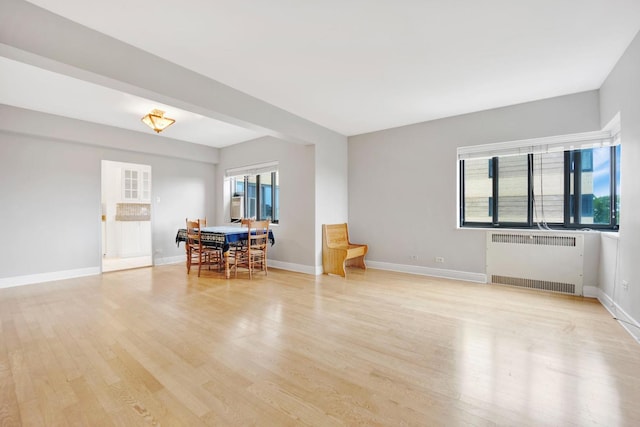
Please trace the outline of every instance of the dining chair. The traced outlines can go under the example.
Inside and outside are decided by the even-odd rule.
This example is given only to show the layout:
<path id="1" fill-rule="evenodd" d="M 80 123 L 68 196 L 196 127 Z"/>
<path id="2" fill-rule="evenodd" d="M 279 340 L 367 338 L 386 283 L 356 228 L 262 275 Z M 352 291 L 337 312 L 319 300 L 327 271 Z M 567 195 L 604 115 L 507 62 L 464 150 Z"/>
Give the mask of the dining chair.
<path id="1" fill-rule="evenodd" d="M 206 226 L 206 219 L 190 220 L 186 219 L 187 238 L 186 242 L 187 258 L 187 272 L 189 275 L 192 265 L 198 264 L 198 276 L 200 278 L 202 266 L 207 265 L 210 270 L 212 265 L 217 265 L 220 272 L 223 266 L 222 248 L 207 246 L 202 239 L 201 229 Z"/>
<path id="2" fill-rule="evenodd" d="M 235 277 L 237 277 L 238 269 L 245 268 L 248 270 L 250 279 L 252 279 L 255 268 L 259 269 L 267 274 L 267 253 L 270 219 L 258 221 L 249 219 L 244 219 L 240 222 L 242 227 L 246 226 L 248 230 L 248 239 L 240 246 L 236 247 L 234 254 L 234 261 Z"/>
<path id="3" fill-rule="evenodd" d="M 187 238 L 185 241 L 186 261 L 187 269 L 188 273 L 190 269 L 190 246 L 188 237 L 189 233 L 189 223 L 192 222 L 196 222 L 196 223 L 200 221 L 200 219 L 191 219 L 191 220 L 187 217 L 185 219 L 187 227 Z M 191 229 L 199 228 L 196 226 Z M 206 222 L 206 217 L 205 220 Z"/>

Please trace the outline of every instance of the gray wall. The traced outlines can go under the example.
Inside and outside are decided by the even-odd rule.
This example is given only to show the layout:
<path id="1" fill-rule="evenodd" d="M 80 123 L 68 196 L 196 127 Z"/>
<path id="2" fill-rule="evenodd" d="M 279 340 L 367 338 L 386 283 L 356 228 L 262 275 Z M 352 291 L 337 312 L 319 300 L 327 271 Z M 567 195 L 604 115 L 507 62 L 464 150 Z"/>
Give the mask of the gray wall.
<path id="1" fill-rule="evenodd" d="M 268 249 L 270 265 L 313 274 L 315 270 L 314 232 L 315 216 L 315 188 L 314 145 L 308 146 L 287 142 L 271 137 L 266 137 L 227 147 L 220 149 L 220 161 L 218 165 L 217 182 L 223 182 L 225 170 L 278 160 L 280 187 L 280 223 L 273 226 L 276 244 Z M 216 219 L 218 223 L 229 221 L 229 206 L 221 191 L 216 198 Z"/>
<path id="2" fill-rule="evenodd" d="M 322 224 L 348 223 L 348 145 L 346 141 L 321 144 L 315 145 L 315 251 L 316 255 L 315 262 L 317 275 L 322 272 Z"/>
<path id="3" fill-rule="evenodd" d="M 601 124 L 605 126 L 619 111 L 621 123 L 622 158 L 621 163 L 621 209 L 618 264 L 619 268 L 616 275 L 602 286 L 609 298 L 615 299 L 614 303 L 636 322 L 640 322 L 640 264 L 637 259 L 640 252 L 640 192 L 638 165 L 640 161 L 640 35 L 637 35 L 601 88 Z M 629 283 L 627 290 L 621 285 L 623 279 Z M 636 336 L 640 338 L 640 330 L 632 328 Z"/>
<path id="4" fill-rule="evenodd" d="M 279 247 L 273 250 L 272 255 L 279 256 L 283 267 L 299 268 L 301 264 L 306 271 L 317 273 L 320 243 L 318 237 L 321 222 L 336 219 L 347 221 L 346 153 L 347 137 L 206 77 L 52 13 L 28 2 L 17 0 L 0 2 L 0 55 L 48 70 L 171 105 L 209 117 L 263 132 L 275 139 L 299 143 L 307 153 L 302 157 L 313 159 L 315 146 L 319 154 L 315 163 L 303 161 L 304 173 L 291 179 L 290 183 L 300 180 L 300 184 L 285 184 L 304 187 L 306 193 L 291 193 L 293 202 L 290 206 L 282 205 L 282 214 L 289 217 L 293 227 L 283 226 Z M 158 148 L 164 155 L 184 158 L 185 152 L 189 159 L 217 163 L 217 153 L 192 144 L 181 150 L 172 148 L 179 146 L 160 141 Z M 55 138 L 85 143 L 87 132 L 78 133 L 76 128 L 89 129 L 95 125 L 78 123 L 59 132 L 57 128 Z M 123 130 L 110 130 L 111 142 L 126 151 L 139 149 L 140 143 L 132 141 Z M 53 126 L 39 125 L 37 120 L 31 121 L 32 132 L 44 138 L 49 138 L 49 131 L 64 121 L 56 119 Z M 109 137 L 99 129 L 92 138 L 101 139 L 90 143 L 97 145 L 110 146 Z M 337 183 L 330 192 L 326 190 L 331 186 L 325 184 L 325 171 L 337 171 L 332 180 Z M 166 258 L 175 254 L 161 245 L 161 256 Z M 15 131 L 8 119 L 0 129 Z M 299 224 L 311 221 L 309 230 Z M 288 238 L 292 246 L 283 253 Z M 283 150 L 283 161 L 289 158 Z M 242 164 L 251 163 L 248 156 Z M 302 202 L 301 215 L 296 214 Z M 140 70 L 155 70 L 152 74 Z M 336 157 L 327 156 L 334 151 Z M 211 194 L 207 188 L 207 201 Z M 177 217 L 185 217 L 182 211 Z M 311 190 L 306 187 L 311 182 Z"/>
<path id="5" fill-rule="evenodd" d="M 153 154 L 114 149 L 92 144 L 92 134 L 97 139 L 117 138 L 139 148 L 139 134 L 112 128 L 24 110 L 15 111 L 10 107 L 3 106 L 0 127 L 0 233 L 6 243 L 0 246 L 0 279 L 93 268 L 99 268 L 101 248 L 101 160 L 108 160 L 146 164 L 152 166 L 152 237 L 155 262 L 172 261 L 184 256 L 184 248 L 175 246 L 175 235 L 178 227 L 183 227 L 185 216 L 215 215 L 213 204 L 216 193 L 215 164 Z M 49 137 L 29 135 L 28 123 L 37 126 L 38 120 L 44 117 L 51 126 L 48 130 Z M 176 142 L 175 151 L 176 155 L 192 144 Z M 9 116 L 22 118 L 10 126 L 3 119 Z M 217 158 L 217 149 L 201 152 L 210 154 L 206 157 Z M 70 123 L 76 123 L 78 132 L 72 135 Z M 20 134 L 17 123 L 25 125 Z M 147 144 L 148 150 L 153 150 L 153 144 Z M 84 143 L 74 142 L 84 139 Z"/>
<path id="6" fill-rule="evenodd" d="M 96 148 L 0 132 L 0 228 L 4 244 L 0 246 L 0 277 L 9 277 L 100 266 L 100 161 L 95 154 Z"/>
<path id="7" fill-rule="evenodd" d="M 600 130 L 599 98 L 597 90 L 582 93 L 459 116 L 356 136 L 349 138 L 349 226 L 352 240 L 369 244 L 368 260 L 398 266 L 404 265 L 481 274 L 485 274 L 485 230 L 457 229 L 457 170 L 456 147 L 597 130 Z M 588 264 L 590 270 L 584 284 L 589 287 L 597 285 L 598 239 L 588 239 L 590 243 L 586 258 L 595 261 Z M 444 264 L 435 263 L 434 257 L 444 257 Z M 413 254 L 418 260 L 409 259 Z"/>
<path id="8" fill-rule="evenodd" d="M 223 192 L 224 170 L 269 161 L 279 161 L 281 217 L 279 225 L 274 226 L 277 244 L 271 249 L 270 260 L 277 267 L 314 274 L 318 273 L 321 258 L 320 223 L 347 221 L 347 142 L 327 142 L 316 145 L 303 145 L 268 137 L 228 147 L 221 150 L 61 117 L 7 106 L 0 106 L 0 206 L 0 232 L 14 240 L 17 221 L 34 222 L 35 227 L 21 232 L 24 237 L 13 246 L 7 245 L 0 250 L 0 286 L 10 285 L 13 278 L 43 274 L 68 276 L 89 268 L 86 274 L 98 272 L 100 266 L 101 160 L 149 164 L 152 168 L 152 231 L 154 264 L 177 262 L 184 256 L 184 249 L 176 247 L 174 239 L 177 228 L 184 226 L 184 218 L 206 216 L 216 223 L 228 221 L 228 209 Z M 31 263 L 20 255 L 34 239 L 41 239 L 42 249 L 49 254 L 44 262 Z M 16 284 L 44 280 L 48 277 L 37 277 Z"/>

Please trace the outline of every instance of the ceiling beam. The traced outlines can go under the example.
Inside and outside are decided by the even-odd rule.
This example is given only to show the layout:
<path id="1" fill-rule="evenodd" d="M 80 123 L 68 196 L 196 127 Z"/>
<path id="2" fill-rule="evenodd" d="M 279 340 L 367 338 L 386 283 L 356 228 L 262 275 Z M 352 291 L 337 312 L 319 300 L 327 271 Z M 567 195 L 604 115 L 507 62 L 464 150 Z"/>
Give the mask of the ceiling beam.
<path id="1" fill-rule="evenodd" d="M 22 0 L 1 0 L 0 5 L 0 55 L 48 70 L 159 102 L 249 129 L 255 130 L 291 142 L 306 144 L 316 144 L 341 142 L 346 143 L 347 137 L 202 75 L 91 29 Z"/>

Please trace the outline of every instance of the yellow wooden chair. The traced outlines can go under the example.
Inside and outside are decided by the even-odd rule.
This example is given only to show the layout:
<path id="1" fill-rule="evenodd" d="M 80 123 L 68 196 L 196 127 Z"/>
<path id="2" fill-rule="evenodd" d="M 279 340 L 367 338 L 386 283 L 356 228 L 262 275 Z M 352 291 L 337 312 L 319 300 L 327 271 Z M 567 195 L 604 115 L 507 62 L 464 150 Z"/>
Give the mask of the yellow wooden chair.
<path id="1" fill-rule="evenodd" d="M 267 254 L 269 230 L 270 220 L 265 220 L 259 221 L 248 219 L 243 219 L 241 223 L 242 227 L 247 226 L 248 230 L 248 239 L 240 246 L 235 248 L 234 255 L 234 263 L 235 275 L 237 278 L 238 268 L 247 268 L 251 280 L 253 276 L 253 272 L 257 269 L 264 271 L 267 275 Z"/>
<path id="2" fill-rule="evenodd" d="M 200 278 L 202 266 L 207 265 L 210 270 L 212 265 L 217 265 L 219 271 L 223 268 L 223 262 L 222 249 L 217 247 L 207 246 L 203 241 L 201 233 L 201 229 L 206 226 L 206 219 L 191 221 L 187 219 L 186 222 L 187 238 L 186 242 L 187 260 L 187 272 L 189 275 L 192 265 L 198 265 L 198 276 Z"/>

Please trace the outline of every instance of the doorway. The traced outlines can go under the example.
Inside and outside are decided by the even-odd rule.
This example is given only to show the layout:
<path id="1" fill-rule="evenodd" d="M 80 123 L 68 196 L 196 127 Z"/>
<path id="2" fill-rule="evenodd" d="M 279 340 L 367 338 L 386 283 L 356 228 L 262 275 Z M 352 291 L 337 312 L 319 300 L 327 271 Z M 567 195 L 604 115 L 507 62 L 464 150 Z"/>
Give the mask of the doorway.
<path id="1" fill-rule="evenodd" d="M 102 160 L 102 193 L 101 197 L 102 209 L 102 272 L 112 271 L 149 266 L 152 266 L 151 231 L 151 165 L 146 165 Z"/>

